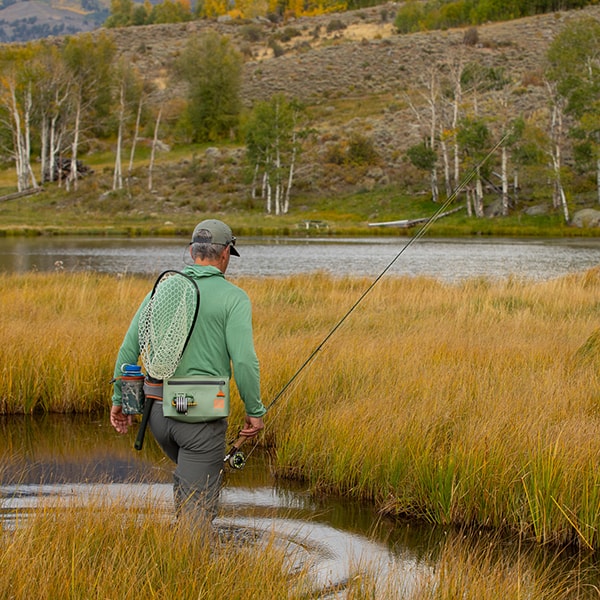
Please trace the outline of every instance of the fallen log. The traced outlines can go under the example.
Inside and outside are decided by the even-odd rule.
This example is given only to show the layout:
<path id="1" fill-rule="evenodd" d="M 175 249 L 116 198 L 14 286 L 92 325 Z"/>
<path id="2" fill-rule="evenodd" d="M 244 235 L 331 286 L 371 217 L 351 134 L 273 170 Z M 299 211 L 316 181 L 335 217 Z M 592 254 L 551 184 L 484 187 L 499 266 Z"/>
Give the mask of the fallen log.
<path id="1" fill-rule="evenodd" d="M 408 219 L 384 222 L 372 223 L 367 224 L 370 227 L 389 227 L 410 228 L 422 223 L 428 222 L 433 217 L 425 217 L 427 218 Z M 465 206 L 461 206 L 451 210 L 440 214 L 435 217 L 435 220 L 455 213 L 465 209 Z"/>
<path id="2" fill-rule="evenodd" d="M 34 188 L 13 193 L 2 196 L 0 196 L 0 202 L 7 201 L 36 194 L 45 190 L 41 187 L 36 187 L 38 188 Z"/>

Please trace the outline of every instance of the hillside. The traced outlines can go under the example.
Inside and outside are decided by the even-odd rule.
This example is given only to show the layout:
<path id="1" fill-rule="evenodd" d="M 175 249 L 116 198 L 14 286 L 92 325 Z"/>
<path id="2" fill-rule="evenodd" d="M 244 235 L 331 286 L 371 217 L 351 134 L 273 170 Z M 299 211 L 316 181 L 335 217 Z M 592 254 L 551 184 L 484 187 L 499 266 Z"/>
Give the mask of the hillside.
<path id="1" fill-rule="evenodd" d="M 175 25 L 164 25 L 108 30 L 119 48 L 159 88 L 154 101 L 169 104 L 184 92 L 169 77 L 171 66 L 189 38 L 211 27 L 230 37 L 246 56 L 243 86 L 243 99 L 247 106 L 278 92 L 304 100 L 308 105 L 317 136 L 314 144 L 304 156 L 298 175 L 299 188 L 307 192 L 330 193 L 372 188 L 402 181 L 420 180 L 422 190 L 423 175 L 410 170 L 405 157 L 406 148 L 422 140 L 427 131 L 427 122 L 419 123 L 409 102 L 415 103 L 426 119 L 427 107 L 422 94 L 428 71 L 436 63 L 448 65 L 459 56 L 467 63 L 479 63 L 491 69 L 502 69 L 513 80 L 509 106 L 513 115 L 537 116 L 541 123 L 547 114 L 547 98 L 542 76 L 546 51 L 552 39 L 568 20 L 585 15 L 600 18 L 600 7 L 533 17 L 509 22 L 485 25 L 478 28 L 479 44 L 467 47 L 463 42 L 465 29 L 401 35 L 394 33 L 395 4 L 345 13 L 292 20 L 277 26 L 269 22 L 253 22 L 253 39 L 249 40 L 247 24 L 201 21 Z M 374 141 L 382 160 L 377 165 L 347 173 L 327 163 L 322 159 L 331 146 L 348 140 L 354 131 Z M 478 112 L 489 115 L 498 110 L 499 92 L 491 91 L 477 98 Z M 283 52 L 275 58 L 270 42 L 276 38 Z"/>
<path id="2" fill-rule="evenodd" d="M 305 102 L 314 134 L 306 143 L 296 168 L 292 210 L 309 211 L 312 202 L 319 198 L 322 213 L 340 210 L 348 195 L 366 192 L 377 194 L 377 199 L 363 202 L 362 218 L 385 220 L 399 217 L 394 198 L 405 193 L 428 204 L 429 190 L 428 175 L 412 166 L 406 156 L 407 149 L 423 140 L 428 133 L 429 110 L 425 91 L 431 68 L 437 66 L 447 74 L 456 62 L 480 64 L 492 71 L 504 73 L 511 82 L 507 89 L 465 94 L 463 105 L 464 113 L 476 111 L 489 121 L 493 138 L 499 139 L 497 126 L 502 98 L 508 89 L 508 116 L 522 115 L 534 121 L 541 130 L 548 128 L 549 112 L 543 74 L 546 51 L 553 38 L 568 21 L 587 14 L 600 20 L 600 6 L 478 27 L 478 44 L 465 45 L 465 29 L 398 35 L 393 27 L 396 5 L 392 3 L 367 9 L 298 19 L 276 25 L 266 20 L 239 22 L 220 20 L 92 31 L 92 35 L 111 35 L 120 53 L 156 88 L 146 105 L 151 109 L 162 108 L 162 123 L 174 122 L 181 113 L 185 91 L 172 77 L 173 66 L 189 39 L 211 28 L 230 38 L 245 57 L 242 96 L 247 107 L 280 91 Z M 161 151 L 153 179 L 155 189 L 148 193 L 144 163 L 137 169 L 122 208 L 116 203 L 114 211 L 135 211 L 141 215 L 188 214 L 198 211 L 261 209 L 260 201 L 251 199 L 243 144 L 224 143 L 217 147 L 196 149 L 194 155 Z M 112 184 L 112 144 L 98 141 L 88 145 L 89 151 L 108 151 L 102 165 L 94 166 L 95 156 L 80 156 L 96 170 L 93 178 L 86 180 L 76 197 L 60 195 L 56 209 L 85 202 L 86 211 L 106 211 L 106 199 Z M 541 168 L 522 178 L 523 187 L 515 214 L 548 201 L 550 190 L 548 172 Z M 366 164 L 350 165 L 330 160 L 357 135 L 369 141 L 376 150 L 377 159 Z M 415 207 L 409 215 L 419 217 L 431 208 L 425 205 Z M 151 137 L 139 142 L 138 149 L 150 145 Z M 165 138 L 163 148 L 167 149 L 173 141 Z M 588 201 L 583 197 L 577 197 L 577 204 Z M 152 135 L 150 122 L 145 135 Z M 442 88 L 440 95 L 452 96 Z"/>
<path id="3" fill-rule="evenodd" d="M 37 0 L 27 0 L 16 2 L 0 9 L 0 43 L 21 42 L 54 36 L 71 35 L 94 30 L 102 24 L 108 15 L 107 8 L 96 0 L 92 0 L 91 4 L 95 10 L 83 10 L 79 2 L 71 4 L 64 2 L 54 4 Z"/>

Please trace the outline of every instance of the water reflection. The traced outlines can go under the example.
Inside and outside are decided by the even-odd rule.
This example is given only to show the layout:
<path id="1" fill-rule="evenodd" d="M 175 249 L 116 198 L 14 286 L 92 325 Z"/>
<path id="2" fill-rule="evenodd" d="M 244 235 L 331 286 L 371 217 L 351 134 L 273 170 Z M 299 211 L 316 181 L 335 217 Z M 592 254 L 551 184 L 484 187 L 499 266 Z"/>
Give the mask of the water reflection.
<path id="1" fill-rule="evenodd" d="M 530 279 L 547 279 L 597 266 L 600 262 L 600 240 L 594 238 L 576 239 L 421 239 L 404 250 L 410 239 L 401 237 L 334 239 L 245 238 L 238 243 L 242 258 L 230 261 L 230 276 L 284 276 L 292 274 L 321 271 L 338 276 L 352 275 L 374 277 L 393 262 L 389 270 L 390 275 L 429 276 L 448 281 L 480 276 L 500 278 L 512 275 Z M 187 257 L 187 238 L 118 238 L 38 237 L 34 238 L 0 238 L 0 271 L 12 272 L 64 270 L 86 270 L 113 273 L 154 274 L 169 268 L 182 268 Z"/>

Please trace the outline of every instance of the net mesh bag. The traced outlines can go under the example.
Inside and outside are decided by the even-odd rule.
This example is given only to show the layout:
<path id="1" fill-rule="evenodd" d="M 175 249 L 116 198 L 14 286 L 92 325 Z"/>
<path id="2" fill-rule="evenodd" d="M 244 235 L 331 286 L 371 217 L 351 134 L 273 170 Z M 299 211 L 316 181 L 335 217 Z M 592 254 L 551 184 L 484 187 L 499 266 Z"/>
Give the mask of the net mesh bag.
<path id="1" fill-rule="evenodd" d="M 141 358 L 147 373 L 153 378 L 164 379 L 171 377 L 176 369 L 196 319 L 199 301 L 199 293 L 195 282 L 181 273 L 170 271 L 161 275 L 155 286 L 150 300 L 141 313 L 138 328 Z"/>

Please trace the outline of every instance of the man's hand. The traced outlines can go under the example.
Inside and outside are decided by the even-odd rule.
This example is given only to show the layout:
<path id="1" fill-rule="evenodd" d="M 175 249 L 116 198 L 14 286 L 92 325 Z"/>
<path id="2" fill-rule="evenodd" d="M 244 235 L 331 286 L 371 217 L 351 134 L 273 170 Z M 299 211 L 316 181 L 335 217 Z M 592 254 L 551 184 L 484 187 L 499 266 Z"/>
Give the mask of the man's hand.
<path id="1" fill-rule="evenodd" d="M 251 417 L 246 414 L 244 428 L 240 431 L 239 435 L 249 438 L 255 437 L 264 427 L 264 423 L 262 417 Z"/>
<path id="2" fill-rule="evenodd" d="M 110 416 L 110 420 L 111 424 L 115 429 L 119 433 L 123 434 L 127 433 L 128 429 L 133 423 L 133 415 L 127 415 L 122 412 L 122 407 L 113 405 L 111 408 Z"/>

